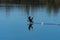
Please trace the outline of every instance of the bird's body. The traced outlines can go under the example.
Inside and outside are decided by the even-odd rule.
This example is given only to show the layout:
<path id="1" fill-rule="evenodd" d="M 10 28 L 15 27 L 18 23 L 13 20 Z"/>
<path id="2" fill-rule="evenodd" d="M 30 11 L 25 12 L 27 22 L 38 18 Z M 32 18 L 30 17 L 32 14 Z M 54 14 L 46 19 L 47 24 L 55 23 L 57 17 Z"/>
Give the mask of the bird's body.
<path id="1" fill-rule="evenodd" d="M 29 15 L 28 19 L 30 23 L 33 23 L 33 20 L 32 22 L 33 18 L 32 16 L 32 19 Z"/>

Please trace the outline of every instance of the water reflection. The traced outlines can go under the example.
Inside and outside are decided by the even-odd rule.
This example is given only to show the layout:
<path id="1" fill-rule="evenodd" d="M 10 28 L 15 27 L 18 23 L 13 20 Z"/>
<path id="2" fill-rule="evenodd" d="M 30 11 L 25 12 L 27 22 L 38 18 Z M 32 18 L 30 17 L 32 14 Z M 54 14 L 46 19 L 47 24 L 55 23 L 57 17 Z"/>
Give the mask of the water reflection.
<path id="1" fill-rule="evenodd" d="M 30 7 L 31 6 L 27 5 L 23 8 L 25 8 L 26 14 L 28 18 L 29 14 L 30 10 L 29 11 Z"/>
<path id="2" fill-rule="evenodd" d="M 28 27 L 29 30 L 33 29 L 33 24 L 31 22 Z"/>
<path id="3" fill-rule="evenodd" d="M 5 5 L 6 11 L 6 16 L 9 16 L 10 15 L 10 11 L 13 6 L 12 6 L 8 4 Z"/>
<path id="4" fill-rule="evenodd" d="M 50 4 L 50 5 L 48 4 L 46 5 L 44 5 L 45 7 L 48 11 L 46 12 L 50 12 L 47 14 L 51 15 L 51 12 L 53 9 L 54 15 L 57 15 L 59 11 L 60 6 L 56 4 L 52 4 L 54 5 Z M 32 13 L 31 12 L 33 12 L 33 9 L 34 11 L 37 7 L 38 8 L 42 7 L 43 9 L 43 6 L 43 5 L 38 6 L 40 5 L 34 5 L 24 4 L 25 11 L 26 11 L 27 16 L 29 16 L 30 12 L 32 15 L 33 14 L 35 13 Z M 5 4 L 6 12 L 7 12 L 6 15 L 9 15 L 9 13 L 8 13 L 12 7 L 16 7 L 16 6 L 10 4 Z M 21 7 L 19 6 L 17 6 L 19 8 Z M 0 6 L 3 7 L 3 5 Z M 35 4 L 35 3 L 34 2 L 34 4 Z M 22 3 L 21 6 L 22 4 L 23 5 Z M 22 7 L 23 7 L 23 6 L 22 6 Z M 31 10 L 31 9 L 32 9 L 32 10 Z"/>

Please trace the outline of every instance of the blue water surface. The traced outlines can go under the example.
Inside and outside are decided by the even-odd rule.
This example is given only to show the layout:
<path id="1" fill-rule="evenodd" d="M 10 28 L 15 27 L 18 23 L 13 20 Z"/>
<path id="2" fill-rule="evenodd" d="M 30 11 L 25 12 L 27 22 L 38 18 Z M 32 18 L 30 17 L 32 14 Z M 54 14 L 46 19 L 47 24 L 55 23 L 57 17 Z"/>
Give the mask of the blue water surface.
<path id="1" fill-rule="evenodd" d="M 34 9 L 34 11 L 30 11 L 33 10 L 33 9 L 31 9 L 29 10 L 30 15 L 33 17 L 33 20 L 35 22 L 35 24 L 33 24 L 33 29 L 30 30 L 28 30 L 28 21 L 27 21 L 28 19 L 27 19 L 28 18 L 25 9 L 23 7 L 17 8 L 17 7 L 12 7 L 9 11 L 9 12 L 6 12 L 6 8 L 5 7 L 0 7 L 0 40 L 60 40 L 60 25 L 41 25 L 41 24 L 39 24 L 39 23 L 44 22 L 44 23 L 58 23 L 59 24 L 60 23 L 60 12 L 58 12 L 58 15 L 54 16 L 53 11 L 52 11 L 50 16 L 48 14 L 47 10 L 45 6 L 44 8 L 41 8 L 42 7 Z M 7 13 L 8 13 L 8 14 Z M 7 15 L 6 14 L 7 14 Z M 37 23 L 38 23 L 38 24 Z"/>

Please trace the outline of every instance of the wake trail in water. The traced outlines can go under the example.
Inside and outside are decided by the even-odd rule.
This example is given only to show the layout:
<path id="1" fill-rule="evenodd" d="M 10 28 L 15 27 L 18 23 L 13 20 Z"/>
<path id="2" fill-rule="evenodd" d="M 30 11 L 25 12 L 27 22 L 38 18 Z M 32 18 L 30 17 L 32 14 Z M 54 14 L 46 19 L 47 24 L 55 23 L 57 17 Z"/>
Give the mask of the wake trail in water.
<path id="1" fill-rule="evenodd" d="M 40 23 L 33 22 L 32 24 L 36 24 L 45 25 L 59 25 L 60 27 L 60 24 L 56 23 L 42 23 L 44 22 Z"/>

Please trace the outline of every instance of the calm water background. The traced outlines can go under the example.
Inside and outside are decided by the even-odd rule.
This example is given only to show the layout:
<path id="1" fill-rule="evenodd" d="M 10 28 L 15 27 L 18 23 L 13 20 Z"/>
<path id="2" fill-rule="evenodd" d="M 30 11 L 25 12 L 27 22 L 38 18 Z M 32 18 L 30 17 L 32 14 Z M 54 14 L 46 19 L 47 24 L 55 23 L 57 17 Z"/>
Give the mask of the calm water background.
<path id="1" fill-rule="evenodd" d="M 6 7 L 0 7 L 0 40 L 60 40 L 60 25 L 41 25 L 41 24 L 39 24 L 39 23 L 44 22 L 44 23 L 57 23 L 60 24 L 60 12 L 58 12 L 58 14 L 57 15 L 54 14 L 53 10 L 52 10 L 50 15 L 46 7 L 37 7 L 38 8 L 32 9 L 31 7 L 29 7 L 29 12 L 26 11 L 26 9 L 24 7 L 19 7 L 19 8 L 18 7 L 13 7 L 8 10 L 8 9 L 6 9 Z M 33 17 L 33 20 L 35 22 L 35 24 L 33 24 L 33 29 L 30 30 L 30 31 L 28 30 L 28 25 L 29 24 L 27 20 L 28 20 L 28 14 L 27 13 L 29 13 L 29 15 Z M 7 10 L 7 13 L 6 10 Z M 59 11 L 60 11 L 60 10 Z M 38 23 L 38 24 L 37 24 Z"/>

